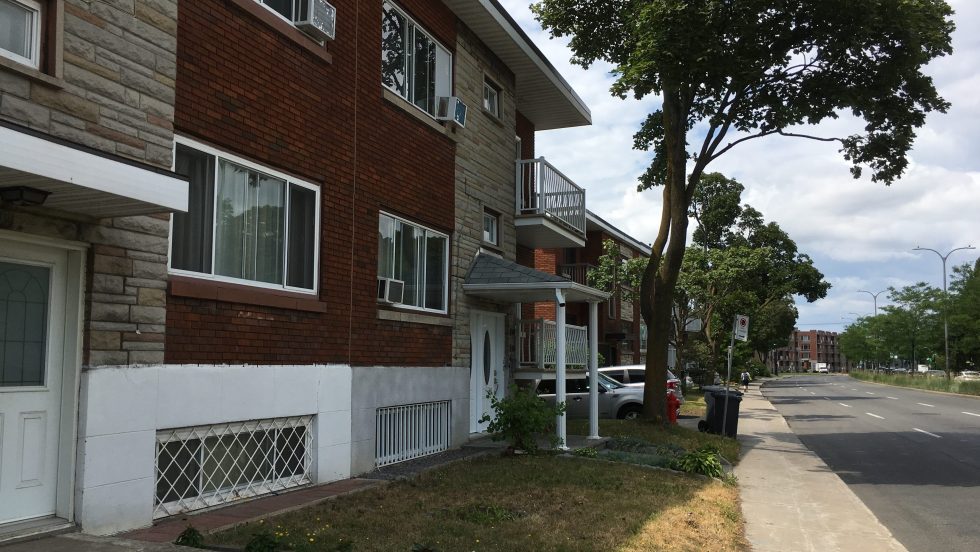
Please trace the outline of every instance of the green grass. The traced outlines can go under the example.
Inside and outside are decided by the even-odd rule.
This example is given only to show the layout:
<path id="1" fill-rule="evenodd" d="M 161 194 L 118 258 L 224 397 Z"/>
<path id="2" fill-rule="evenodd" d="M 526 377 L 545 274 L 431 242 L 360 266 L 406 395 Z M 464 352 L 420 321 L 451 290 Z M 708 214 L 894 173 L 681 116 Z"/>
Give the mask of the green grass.
<path id="1" fill-rule="evenodd" d="M 206 537 L 209 545 L 243 547 L 258 534 L 285 550 L 328 552 L 342 550 L 381 551 L 532 550 L 538 551 L 747 550 L 736 486 L 633 464 L 662 465 L 661 461 L 637 451 L 600 451 L 596 458 L 551 456 L 483 457 L 442 467 L 413 478 L 330 500 L 320 505 L 252 523 Z M 739 442 L 674 426 L 667 428 L 643 421 L 600 420 L 600 435 L 620 438 L 620 442 L 649 443 L 662 452 L 693 450 L 712 444 L 730 461 L 737 461 Z M 586 420 L 569 420 L 569 434 L 586 434 Z"/>
<path id="2" fill-rule="evenodd" d="M 736 488 L 715 481 L 630 465 L 575 457 L 539 456 L 500 457 L 492 456 L 455 463 L 411 479 L 341 497 L 310 508 L 255 522 L 207 537 L 210 545 L 243 546 L 257 534 L 267 534 L 286 548 L 301 551 L 329 551 L 348 546 L 355 552 L 429 550 L 435 551 L 486 550 L 582 551 L 609 550 L 747 550 Z"/>
<path id="3" fill-rule="evenodd" d="M 980 396 L 980 381 L 967 381 L 963 382 L 952 380 L 948 380 L 944 377 L 928 377 L 923 375 L 893 374 L 873 373 L 875 372 L 852 370 L 849 375 L 855 379 L 904 387 L 969 395 Z"/>

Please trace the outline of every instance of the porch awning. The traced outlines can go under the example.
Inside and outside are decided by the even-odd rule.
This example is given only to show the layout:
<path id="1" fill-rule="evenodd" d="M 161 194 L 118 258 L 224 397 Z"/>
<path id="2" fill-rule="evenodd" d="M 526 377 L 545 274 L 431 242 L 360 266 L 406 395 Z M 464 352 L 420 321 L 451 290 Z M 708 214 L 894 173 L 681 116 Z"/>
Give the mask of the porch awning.
<path id="1" fill-rule="evenodd" d="M 188 196 L 187 180 L 169 171 L 68 142 L 8 122 L 0 122 L 0 187 L 27 186 L 51 192 L 43 206 L 70 212 L 101 218 L 187 210 Z"/>
<path id="2" fill-rule="evenodd" d="M 555 290 L 562 290 L 567 302 L 605 301 L 610 294 L 555 275 L 542 272 L 501 258 L 494 255 L 480 252 L 472 263 L 464 280 L 463 289 L 466 294 L 501 302 L 518 303 L 555 300 Z"/>

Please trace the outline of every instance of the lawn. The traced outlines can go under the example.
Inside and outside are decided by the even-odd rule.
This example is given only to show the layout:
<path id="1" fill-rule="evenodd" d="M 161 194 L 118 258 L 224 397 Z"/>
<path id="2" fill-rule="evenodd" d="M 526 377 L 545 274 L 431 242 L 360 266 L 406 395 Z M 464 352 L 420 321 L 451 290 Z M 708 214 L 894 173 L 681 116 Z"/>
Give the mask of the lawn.
<path id="1" fill-rule="evenodd" d="M 852 370 L 849 375 L 855 379 L 904 387 L 971 395 L 980 395 L 980 381 L 964 381 L 948 380 L 944 377 L 928 377 L 921 374 L 914 375 L 878 373 L 867 371 Z"/>
<path id="2" fill-rule="evenodd" d="M 424 473 L 418 477 L 331 500 L 320 505 L 251 524 L 208 537 L 208 544 L 244 546 L 256 533 L 266 533 L 290 549 L 316 551 L 346 550 L 376 551 L 532 550 L 536 551 L 747 550 L 736 487 L 707 478 L 582 457 L 546 456 L 505 457 L 493 455 L 456 463 Z M 680 429 L 662 430 L 650 424 L 604 419 L 600 431 L 604 435 L 628 435 L 660 443 L 672 442 L 684 446 L 711 441 L 735 441 Z M 727 446 L 727 459 L 737 458 L 737 449 L 719 442 Z"/>

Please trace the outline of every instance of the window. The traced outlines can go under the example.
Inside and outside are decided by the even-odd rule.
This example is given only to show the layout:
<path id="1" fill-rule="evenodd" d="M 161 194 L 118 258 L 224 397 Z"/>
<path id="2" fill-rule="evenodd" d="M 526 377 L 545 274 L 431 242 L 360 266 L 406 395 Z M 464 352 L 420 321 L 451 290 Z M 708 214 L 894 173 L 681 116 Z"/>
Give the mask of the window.
<path id="1" fill-rule="evenodd" d="M 639 335 L 640 343 L 640 351 L 647 351 L 647 343 L 649 338 L 648 329 L 647 325 L 641 321 L 640 324 L 640 337 Z"/>
<path id="2" fill-rule="evenodd" d="M 36 69 L 39 68 L 39 58 L 41 27 L 41 7 L 39 3 L 33 0 L 0 0 L 0 55 Z"/>
<path id="3" fill-rule="evenodd" d="M 234 158 L 203 146 L 177 143 L 175 171 L 189 177 L 189 198 L 188 213 L 174 213 L 171 237 L 171 269 L 240 283 L 309 292 L 316 291 L 319 223 L 319 188 L 240 159 Z"/>
<path id="4" fill-rule="evenodd" d="M 499 217 L 492 212 L 484 211 L 483 218 L 483 241 L 495 245 L 499 245 Z"/>
<path id="5" fill-rule="evenodd" d="M 436 113 L 436 97 L 447 97 L 451 95 L 452 69 L 452 60 L 450 52 L 438 43 L 412 20 L 387 1 L 383 4 L 382 27 L 382 82 L 384 86 L 432 116 Z"/>
<path id="6" fill-rule="evenodd" d="M 404 294 L 402 305 L 418 309 L 443 313 L 447 312 L 448 266 L 448 236 L 434 231 L 382 213 L 379 220 L 379 237 L 378 276 L 404 281 Z"/>
<path id="7" fill-rule="evenodd" d="M 485 79 L 484 84 L 483 108 L 492 115 L 498 118 L 501 116 L 499 101 L 499 88 L 489 81 Z"/>

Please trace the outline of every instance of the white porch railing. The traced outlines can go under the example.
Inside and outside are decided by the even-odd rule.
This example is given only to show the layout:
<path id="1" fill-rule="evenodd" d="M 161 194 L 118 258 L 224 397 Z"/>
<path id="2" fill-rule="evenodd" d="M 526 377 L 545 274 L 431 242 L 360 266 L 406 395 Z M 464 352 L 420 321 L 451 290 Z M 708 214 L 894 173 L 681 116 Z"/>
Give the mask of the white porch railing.
<path id="1" fill-rule="evenodd" d="M 557 334 L 557 327 L 554 321 L 538 319 L 520 321 L 520 366 L 525 369 L 534 369 L 540 371 L 555 371 L 557 358 L 556 352 Z M 573 370 L 586 370 L 588 359 L 588 327 L 580 326 L 566 325 L 566 369 Z"/>
<path id="2" fill-rule="evenodd" d="M 444 451 L 449 448 L 451 439 L 451 401 L 434 402 L 384 407 L 376 409 L 376 466 L 380 467 Z"/>
<path id="3" fill-rule="evenodd" d="M 517 202 L 519 215 L 544 215 L 552 218 L 582 236 L 586 234 L 586 218 L 585 191 L 543 158 L 516 161 Z"/>

